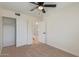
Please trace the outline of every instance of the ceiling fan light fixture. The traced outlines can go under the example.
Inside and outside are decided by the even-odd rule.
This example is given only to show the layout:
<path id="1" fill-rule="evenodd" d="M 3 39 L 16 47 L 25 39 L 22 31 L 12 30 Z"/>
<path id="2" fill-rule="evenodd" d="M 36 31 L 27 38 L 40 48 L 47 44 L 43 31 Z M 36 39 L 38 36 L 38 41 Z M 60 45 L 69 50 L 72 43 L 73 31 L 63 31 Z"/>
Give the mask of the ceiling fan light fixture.
<path id="1" fill-rule="evenodd" d="M 43 6 L 39 6 L 38 9 L 41 10 L 45 8 Z"/>
<path id="2" fill-rule="evenodd" d="M 36 22 L 36 25 L 38 25 L 38 22 Z"/>
<path id="3" fill-rule="evenodd" d="M 42 13 L 46 13 L 44 6 L 45 7 L 54 7 L 52 8 L 56 7 L 56 4 L 45 4 L 45 2 L 30 2 L 33 4 L 38 6 L 30 10 L 32 11 L 36 9 L 39 9 L 37 10 L 44 12 Z"/>

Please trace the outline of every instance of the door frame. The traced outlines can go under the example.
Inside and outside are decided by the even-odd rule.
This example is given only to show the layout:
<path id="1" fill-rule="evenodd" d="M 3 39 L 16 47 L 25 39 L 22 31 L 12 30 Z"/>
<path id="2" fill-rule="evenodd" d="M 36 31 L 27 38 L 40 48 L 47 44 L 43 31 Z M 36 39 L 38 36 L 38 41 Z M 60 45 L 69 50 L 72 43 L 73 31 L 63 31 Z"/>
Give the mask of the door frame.
<path id="1" fill-rule="evenodd" d="M 4 27 L 3 22 L 4 17 L 5 18 L 14 19 L 15 21 L 15 47 L 16 45 L 16 36 L 17 38 L 16 33 L 17 33 L 16 30 L 16 18 L 8 17 L 3 16 L 2 19 L 2 49 L 3 47 L 3 34 L 4 36 L 3 31 L 3 25 Z"/>

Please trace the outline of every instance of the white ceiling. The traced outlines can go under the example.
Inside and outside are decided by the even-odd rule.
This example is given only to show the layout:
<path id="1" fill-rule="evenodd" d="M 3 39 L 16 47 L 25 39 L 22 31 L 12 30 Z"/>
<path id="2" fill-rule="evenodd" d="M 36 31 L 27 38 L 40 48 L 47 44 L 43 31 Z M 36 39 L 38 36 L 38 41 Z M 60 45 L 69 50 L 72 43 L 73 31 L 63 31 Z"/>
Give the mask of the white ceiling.
<path id="1" fill-rule="evenodd" d="M 41 12 L 39 10 L 35 10 L 31 12 L 30 10 L 34 7 L 37 6 L 28 2 L 0 2 L 0 7 L 12 10 L 17 12 L 21 12 L 27 14 L 31 14 L 36 16 Z M 68 5 L 68 4 L 72 4 L 69 2 L 55 2 L 57 4 L 57 7 L 55 8 L 61 8 Z M 53 4 L 54 2 L 49 2 L 45 2 L 45 4 Z M 48 8 L 47 8 L 45 9 L 50 9 Z"/>

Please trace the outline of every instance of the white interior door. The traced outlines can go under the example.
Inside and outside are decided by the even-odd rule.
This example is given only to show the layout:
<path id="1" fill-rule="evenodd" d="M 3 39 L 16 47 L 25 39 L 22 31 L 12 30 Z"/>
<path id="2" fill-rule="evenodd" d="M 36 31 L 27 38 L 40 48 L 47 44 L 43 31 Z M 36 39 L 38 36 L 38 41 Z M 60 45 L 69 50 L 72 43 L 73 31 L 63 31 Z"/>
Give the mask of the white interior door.
<path id="1" fill-rule="evenodd" d="M 47 30 L 46 32 L 47 28 L 46 30 L 47 27 L 46 22 L 42 21 L 44 22 L 40 22 L 38 25 L 38 29 L 39 41 L 43 43 L 46 43 L 47 41 Z"/>
<path id="2" fill-rule="evenodd" d="M 16 37 L 15 33 L 16 35 L 15 28 L 15 19 L 7 18 L 3 18 L 3 47 L 5 47 L 15 45 L 15 40 L 16 38 L 15 35 Z"/>

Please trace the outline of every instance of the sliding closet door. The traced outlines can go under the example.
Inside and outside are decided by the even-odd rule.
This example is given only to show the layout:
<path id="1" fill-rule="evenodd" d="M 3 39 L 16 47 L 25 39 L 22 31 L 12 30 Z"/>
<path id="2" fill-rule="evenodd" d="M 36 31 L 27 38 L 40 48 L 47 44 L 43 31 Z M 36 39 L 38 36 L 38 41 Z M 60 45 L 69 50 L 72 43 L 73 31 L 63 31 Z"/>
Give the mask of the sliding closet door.
<path id="1" fill-rule="evenodd" d="M 15 23 L 16 23 L 15 19 L 9 18 L 5 18 L 7 17 L 3 18 L 3 47 L 5 47 L 15 45 L 16 35 L 16 29 L 15 31 L 16 27 Z"/>

